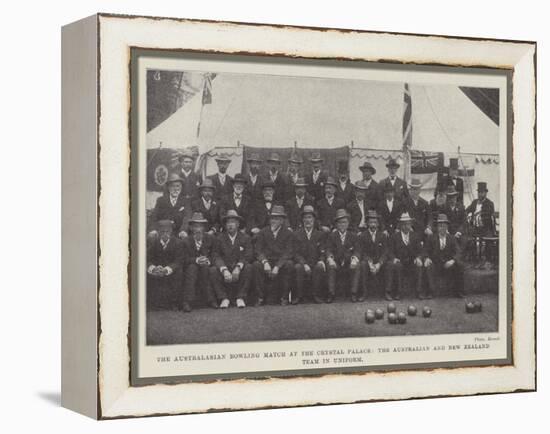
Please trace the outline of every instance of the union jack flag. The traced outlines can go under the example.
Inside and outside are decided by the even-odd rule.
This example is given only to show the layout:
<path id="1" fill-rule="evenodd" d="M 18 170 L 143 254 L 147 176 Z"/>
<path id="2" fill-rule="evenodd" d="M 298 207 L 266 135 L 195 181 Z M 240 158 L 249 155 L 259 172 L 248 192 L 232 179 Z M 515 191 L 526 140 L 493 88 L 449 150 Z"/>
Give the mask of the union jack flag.
<path id="1" fill-rule="evenodd" d="M 430 152 L 414 150 L 411 150 L 411 174 L 422 174 L 435 173 L 444 167 L 444 154 L 441 152 Z"/>

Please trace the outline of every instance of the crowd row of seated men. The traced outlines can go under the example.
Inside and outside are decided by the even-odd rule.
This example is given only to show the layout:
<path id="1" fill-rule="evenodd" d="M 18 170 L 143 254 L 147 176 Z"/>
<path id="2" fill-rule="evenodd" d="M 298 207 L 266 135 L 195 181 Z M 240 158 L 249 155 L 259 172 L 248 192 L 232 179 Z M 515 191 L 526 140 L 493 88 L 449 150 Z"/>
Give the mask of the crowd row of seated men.
<path id="1" fill-rule="evenodd" d="M 405 270 L 413 274 L 416 295 L 424 299 L 438 292 L 439 275 L 446 275 L 457 296 L 462 296 L 464 288 L 461 255 L 466 237 L 479 237 L 494 233 L 494 206 L 487 196 L 486 183 L 478 183 L 478 197 L 466 209 L 462 203 L 463 186 L 460 178 L 451 175 L 438 186 L 436 197 L 429 203 L 419 196 L 421 184 L 414 179 L 408 184 L 396 175 L 399 164 L 391 158 L 387 165 L 389 176 L 378 183 L 373 179 L 376 169 L 367 162 L 360 167 L 364 179 L 352 184 L 343 170 L 336 181 L 322 170 L 322 158 L 314 154 L 311 160 L 313 171 L 304 177 L 299 176 L 300 159 L 291 156 L 288 174 L 281 174 L 279 156 L 273 153 L 268 160 L 269 174 L 264 178 L 258 173 L 262 161 L 254 154 L 247 159 L 249 174 L 230 177 L 226 173 L 231 159 L 224 157 L 217 158 L 219 172 L 201 181 L 193 171 L 194 162 L 190 156 L 182 156 L 182 170 L 169 176 L 166 193 L 158 199 L 151 217 L 147 256 L 148 292 L 153 298 L 162 291 L 171 294 L 170 306 L 190 311 L 196 298 L 200 296 L 212 307 L 228 308 L 231 297 L 239 308 L 251 301 L 256 305 L 263 304 L 269 292 L 276 292 L 275 297 L 281 304 L 296 304 L 303 300 L 308 281 L 314 302 L 333 302 L 338 281 L 347 279 L 352 301 L 363 301 L 374 283 L 383 285 L 386 299 L 399 299 L 403 290 Z"/>

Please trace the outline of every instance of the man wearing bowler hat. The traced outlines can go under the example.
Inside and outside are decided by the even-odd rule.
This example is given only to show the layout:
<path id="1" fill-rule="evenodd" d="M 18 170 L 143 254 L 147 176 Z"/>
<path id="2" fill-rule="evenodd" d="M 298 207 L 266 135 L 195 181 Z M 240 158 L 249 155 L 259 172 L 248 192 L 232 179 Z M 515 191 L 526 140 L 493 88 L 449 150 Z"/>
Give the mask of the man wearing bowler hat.
<path id="1" fill-rule="evenodd" d="M 431 298 L 434 292 L 439 294 L 439 288 L 437 287 L 438 277 L 446 278 L 446 284 L 453 286 L 453 290 L 455 297 L 464 298 L 464 269 L 459 257 L 459 250 L 456 239 L 448 231 L 449 220 L 445 214 L 439 214 L 436 220 L 436 232 L 426 242 L 424 248 L 426 256 L 424 263 L 429 285 L 429 290 L 425 297 Z"/>
<path id="2" fill-rule="evenodd" d="M 287 179 L 288 180 L 287 189 L 284 199 L 285 201 L 293 197 L 295 192 L 294 186 L 300 177 L 300 170 L 304 160 L 300 157 L 294 150 L 288 160 Z"/>
<path id="3" fill-rule="evenodd" d="M 247 225 L 250 221 L 250 217 L 252 213 L 253 200 L 245 194 L 245 191 L 247 183 L 247 179 L 242 174 L 238 173 L 233 178 L 231 181 L 233 189 L 232 193 L 222 199 L 220 207 L 220 215 L 222 216 L 226 214 L 228 210 L 235 210 L 242 219 L 239 225 L 241 231 L 245 231 L 247 229 L 251 229 Z"/>
<path id="4" fill-rule="evenodd" d="M 193 303 L 195 300 L 198 292 L 207 302 L 210 307 L 217 308 L 218 304 L 210 280 L 209 270 L 213 260 L 214 246 L 215 238 L 211 235 L 206 233 L 206 228 L 209 223 L 207 219 L 199 212 L 194 212 L 189 222 L 190 230 L 191 234 L 183 240 L 184 252 L 184 261 L 185 267 L 183 289 L 183 302 L 182 307 L 184 312 L 191 312 Z"/>
<path id="5" fill-rule="evenodd" d="M 305 176 L 305 180 L 308 185 L 308 193 L 313 196 L 316 202 L 322 199 L 325 192 L 324 187 L 325 182 L 328 176 L 327 172 L 322 170 L 322 165 L 324 160 L 321 156 L 320 152 L 314 151 L 309 160 L 312 168 L 311 172 Z"/>
<path id="6" fill-rule="evenodd" d="M 412 227 L 416 234 L 420 236 L 421 240 L 423 240 L 425 236 L 431 235 L 432 232 L 428 225 L 430 221 L 429 214 L 429 203 L 419 195 L 422 184 L 418 178 L 412 178 L 410 183 L 408 185 L 409 197 L 404 200 L 403 207 L 404 211 L 408 212 L 412 219 Z"/>
<path id="7" fill-rule="evenodd" d="M 326 233 L 330 232 L 334 226 L 334 218 L 337 210 L 346 208 L 343 200 L 335 195 L 337 184 L 332 176 L 326 178 L 324 185 L 324 189 L 325 193 L 323 198 L 316 203 L 316 207 L 319 217 L 319 224 L 322 231 Z"/>
<path id="8" fill-rule="evenodd" d="M 247 157 L 248 173 L 246 176 L 246 185 L 245 194 L 251 198 L 253 202 L 258 201 L 263 199 L 262 192 L 262 186 L 263 182 L 262 177 L 260 174 L 260 169 L 262 162 L 263 162 L 258 153 L 253 152 Z"/>
<path id="9" fill-rule="evenodd" d="M 348 161 L 346 160 L 339 160 L 337 166 L 337 171 L 338 175 L 337 182 L 336 196 L 342 199 L 346 205 L 354 199 L 354 187 L 349 178 Z"/>
<path id="10" fill-rule="evenodd" d="M 362 180 L 356 182 L 354 185 L 355 198 L 347 204 L 347 210 L 350 215 L 350 228 L 354 231 L 358 233 L 365 231 L 367 228 L 367 213 L 369 209 L 373 209 L 375 205 L 367 202 L 365 197 L 367 189 L 365 182 Z"/>
<path id="11" fill-rule="evenodd" d="M 301 227 L 302 223 L 301 213 L 306 205 L 314 205 L 314 198 L 307 193 L 307 185 L 305 182 L 304 178 L 298 178 L 294 184 L 294 194 L 285 204 L 285 209 L 287 210 L 289 226 L 293 231 Z"/>
<path id="12" fill-rule="evenodd" d="M 348 276 L 351 290 L 351 298 L 352 302 L 356 302 L 358 298 L 358 293 L 360 278 L 360 250 L 359 239 L 357 235 L 349 230 L 350 218 L 348 212 L 344 209 L 338 209 L 335 214 L 334 221 L 336 229 L 328 235 L 326 247 L 326 260 L 328 280 L 328 294 L 326 302 L 331 303 L 334 299 L 336 292 L 336 280 L 338 276 Z"/>
<path id="13" fill-rule="evenodd" d="M 287 176 L 281 172 L 281 160 L 279 154 L 275 152 L 272 152 L 267 160 L 267 165 L 269 169 L 267 179 L 273 183 L 275 191 L 274 194 L 274 201 L 280 203 L 284 203 L 288 190 L 289 181 Z"/>
<path id="14" fill-rule="evenodd" d="M 448 182 L 453 185 L 457 192 L 457 203 L 463 203 L 464 184 L 462 178 L 459 177 L 459 164 L 458 158 L 449 158 L 449 175 Z"/>
<path id="15" fill-rule="evenodd" d="M 211 180 L 215 188 L 215 199 L 220 201 L 225 197 L 231 194 L 232 190 L 231 177 L 227 174 L 227 170 L 231 162 L 231 160 L 226 154 L 222 154 L 215 157 L 218 169 L 217 173 L 206 177 Z"/>
<path id="16" fill-rule="evenodd" d="M 173 235 L 173 222 L 170 220 L 159 220 L 156 224 L 156 229 L 158 233 L 158 237 L 154 239 L 150 239 L 147 246 L 146 261 L 147 259 L 147 308 L 159 306 L 176 310 L 179 306 L 179 298 L 182 282 L 182 266 L 184 258 L 182 243 L 183 242 Z"/>
<path id="17" fill-rule="evenodd" d="M 283 225 L 287 216 L 282 205 L 274 205 L 271 210 L 269 218 L 269 225 L 260 231 L 255 242 L 256 261 L 254 265 L 257 296 L 256 306 L 262 305 L 266 297 L 266 283 L 268 280 L 273 283 L 270 285 L 271 291 L 276 292 L 275 296 L 279 299 L 281 306 L 289 305 L 290 281 L 293 269 L 292 257 L 293 239 L 292 232 Z"/>
<path id="18" fill-rule="evenodd" d="M 176 235 L 183 239 L 187 234 L 187 222 L 191 213 L 191 207 L 187 205 L 186 201 L 182 192 L 183 184 L 183 180 L 178 173 L 171 173 L 166 183 L 166 190 L 162 196 L 158 197 L 151 216 L 151 223 L 154 229 L 149 233 L 154 237 L 158 236 L 158 232 L 154 227 L 156 223 L 162 220 L 169 220 L 173 222 L 173 229 Z"/>
<path id="19" fill-rule="evenodd" d="M 383 191 L 387 185 L 391 185 L 394 190 L 396 199 L 400 201 L 408 196 L 408 191 L 407 184 L 404 180 L 397 176 L 397 171 L 401 165 L 394 159 L 390 158 L 386 166 L 388 170 L 388 177 L 380 181 L 380 186 Z"/>
<path id="20" fill-rule="evenodd" d="M 306 280 L 311 281 L 311 287 L 314 301 L 317 303 L 323 302 L 321 291 L 322 293 L 323 280 L 326 269 L 324 261 L 325 253 L 325 243 L 326 235 L 315 227 L 316 214 L 313 205 L 305 205 L 300 214 L 302 222 L 301 226 L 294 234 L 294 254 L 296 281 L 296 293 L 292 293 L 292 304 L 297 304 L 304 298 L 304 289 Z"/>
<path id="21" fill-rule="evenodd" d="M 251 263 L 253 259 L 253 252 L 252 243 L 250 237 L 239 230 L 241 224 L 243 224 L 243 219 L 235 210 L 231 209 L 222 216 L 222 224 L 225 230 L 218 235 L 215 244 L 213 265 L 210 269 L 211 280 L 217 299 L 221 301 L 219 307 L 223 309 L 229 307 L 230 303 L 229 295 L 231 288 L 231 283 L 236 285 L 235 303 L 237 307 L 242 308 L 246 306 L 245 301 L 251 282 L 252 276 L 252 268 Z"/>
<path id="22" fill-rule="evenodd" d="M 367 188 L 365 192 L 365 197 L 368 203 L 372 204 L 373 208 L 377 210 L 379 203 L 383 198 L 383 191 L 381 191 L 380 186 L 373 178 L 373 175 L 376 174 L 376 170 L 369 161 L 365 161 L 359 168 L 362 173 L 362 179 L 364 183 Z"/>
<path id="23" fill-rule="evenodd" d="M 194 172 L 195 160 L 193 154 L 186 150 L 177 157 L 181 167 L 178 173 L 182 181 L 182 193 L 184 198 L 190 207 L 192 200 L 198 198 L 198 187 L 201 183 L 201 177 Z"/>
<path id="24" fill-rule="evenodd" d="M 206 178 L 199 187 L 200 197 L 192 202 L 192 206 L 193 212 L 200 212 L 206 219 L 208 223 L 206 229 L 209 234 L 214 234 L 220 230 L 220 206 L 216 199 L 214 199 L 216 189 L 213 182 L 210 178 Z"/>
<path id="25" fill-rule="evenodd" d="M 406 271 L 412 272 L 414 276 L 415 288 L 415 293 L 417 297 L 423 298 L 422 287 L 423 255 L 421 240 L 421 235 L 412 230 L 413 219 L 408 212 L 404 212 L 399 219 L 399 230 L 390 237 L 388 253 L 389 278 L 386 284 L 386 289 L 385 296 L 386 300 L 399 300 L 404 289 L 403 280 L 403 273 Z M 398 285 L 393 285 L 396 279 Z"/>
<path id="26" fill-rule="evenodd" d="M 361 251 L 361 294 L 359 294 L 358 301 L 363 301 L 371 291 L 376 283 L 380 285 L 384 283 L 381 280 L 384 275 L 387 283 L 389 279 L 388 273 L 389 269 L 386 265 L 388 254 L 388 236 L 380 230 L 379 216 L 375 209 L 367 211 L 367 230 L 361 233 L 359 239 L 359 243 Z"/>

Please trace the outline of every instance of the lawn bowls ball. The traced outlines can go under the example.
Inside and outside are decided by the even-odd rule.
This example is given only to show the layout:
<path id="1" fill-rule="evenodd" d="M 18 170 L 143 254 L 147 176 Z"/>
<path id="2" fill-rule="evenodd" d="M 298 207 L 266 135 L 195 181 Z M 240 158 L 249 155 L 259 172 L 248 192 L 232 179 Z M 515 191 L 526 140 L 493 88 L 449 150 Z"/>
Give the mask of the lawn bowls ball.
<path id="1" fill-rule="evenodd" d="M 423 309 L 423 317 L 425 318 L 429 318 L 431 316 L 432 312 L 431 308 L 430 308 L 427 306 L 426 305 Z"/>
<path id="2" fill-rule="evenodd" d="M 383 319 L 384 317 L 384 311 L 382 309 L 378 308 L 375 311 L 375 318 L 378 319 Z"/>
<path id="3" fill-rule="evenodd" d="M 369 309 L 366 313 L 365 315 L 365 319 L 366 323 L 374 323 L 375 319 L 375 315 L 373 311 Z"/>
<path id="4" fill-rule="evenodd" d="M 475 303 L 474 301 L 474 306 L 475 312 L 481 312 L 482 310 L 482 306 L 481 302 L 477 301 Z"/>
<path id="5" fill-rule="evenodd" d="M 473 302 L 467 302 L 465 306 L 466 313 L 470 313 L 470 314 L 475 312 L 475 307 Z"/>
<path id="6" fill-rule="evenodd" d="M 397 316 L 397 321 L 398 319 L 399 324 L 405 324 L 407 321 L 407 317 L 405 313 L 403 312 L 399 312 Z"/>
<path id="7" fill-rule="evenodd" d="M 397 322 L 397 315 L 393 312 L 388 314 L 388 322 L 391 324 L 396 324 Z"/>
<path id="8" fill-rule="evenodd" d="M 416 316 L 417 314 L 417 310 L 416 306 L 412 305 L 410 305 L 407 310 L 409 316 Z"/>
<path id="9" fill-rule="evenodd" d="M 396 311 L 396 305 L 393 303 L 389 303 L 387 307 L 388 314 L 389 313 L 395 313 Z"/>

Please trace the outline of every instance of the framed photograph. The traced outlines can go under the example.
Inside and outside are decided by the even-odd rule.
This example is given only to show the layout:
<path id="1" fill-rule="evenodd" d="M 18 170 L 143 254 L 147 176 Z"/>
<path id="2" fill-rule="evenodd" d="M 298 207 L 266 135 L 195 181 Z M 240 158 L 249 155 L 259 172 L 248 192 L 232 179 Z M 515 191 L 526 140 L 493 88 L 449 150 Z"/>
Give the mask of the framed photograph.
<path id="1" fill-rule="evenodd" d="M 535 320 L 535 160 L 535 86 L 536 44 L 532 42 L 278 26 L 100 14 L 66 26 L 63 33 L 63 405 L 98 419 L 123 417 L 525 391 L 536 389 Z"/>

